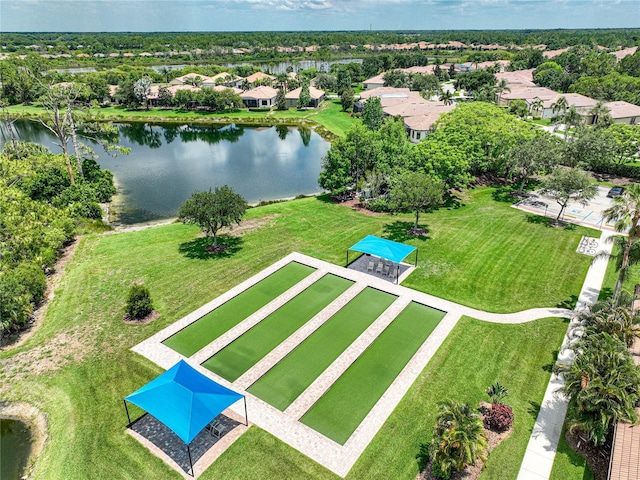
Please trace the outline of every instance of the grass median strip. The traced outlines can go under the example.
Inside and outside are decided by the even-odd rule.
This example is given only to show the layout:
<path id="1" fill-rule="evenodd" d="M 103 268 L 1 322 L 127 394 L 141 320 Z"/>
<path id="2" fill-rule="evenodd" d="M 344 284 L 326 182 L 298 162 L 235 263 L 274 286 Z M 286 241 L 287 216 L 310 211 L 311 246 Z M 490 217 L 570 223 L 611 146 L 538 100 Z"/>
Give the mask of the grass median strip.
<path id="1" fill-rule="evenodd" d="M 340 310 L 331 318 L 249 388 L 249 392 L 277 408 L 283 411 L 365 330 L 396 300 L 396 296 L 371 288 L 367 287 Z"/>
<path id="2" fill-rule="evenodd" d="M 233 382 L 252 367 L 278 345 L 333 301 L 354 283 L 351 281 L 328 273 L 299 294 L 202 364 L 206 368 L 231 382 Z"/>
<path id="3" fill-rule="evenodd" d="M 163 342 L 167 346 L 187 357 L 192 355 L 224 333 L 273 300 L 313 272 L 314 268 L 295 262 L 291 262 L 264 279 L 218 307 L 195 322 L 175 334 Z"/>
<path id="4" fill-rule="evenodd" d="M 345 372 L 301 419 L 301 422 L 339 443 L 344 444 L 353 432 L 438 324 L 446 313 L 412 301 L 396 318 Z"/>

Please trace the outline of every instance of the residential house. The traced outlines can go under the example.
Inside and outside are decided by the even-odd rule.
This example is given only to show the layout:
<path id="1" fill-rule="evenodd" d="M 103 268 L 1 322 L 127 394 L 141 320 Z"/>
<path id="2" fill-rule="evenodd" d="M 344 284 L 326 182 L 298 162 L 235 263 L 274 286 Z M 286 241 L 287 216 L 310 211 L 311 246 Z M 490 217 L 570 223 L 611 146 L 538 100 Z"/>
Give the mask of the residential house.
<path id="1" fill-rule="evenodd" d="M 242 93 L 240 95 L 245 106 L 249 108 L 270 108 L 275 105 L 278 90 L 269 86 L 263 85 Z"/>
<path id="2" fill-rule="evenodd" d="M 412 142 L 418 142 L 425 137 L 442 114 L 450 111 L 455 108 L 455 104 L 447 105 L 441 101 L 430 101 L 413 97 L 389 106 L 383 106 L 383 112 L 385 116 L 398 116 L 402 117 L 405 128 Z"/>
<path id="3" fill-rule="evenodd" d="M 500 99 L 500 105 L 509 105 L 510 102 L 516 99 L 520 99 L 525 101 L 530 111 L 544 119 L 547 118 L 551 118 L 555 115 L 552 110 L 552 106 L 560 95 L 558 93 L 545 87 L 519 87 L 517 88 L 511 88 L 511 92 L 502 92 Z M 539 99 L 542 103 L 542 105 L 538 112 L 533 112 L 533 106 Z"/>
<path id="4" fill-rule="evenodd" d="M 276 77 L 267 74 L 262 72 L 256 72 L 246 77 L 247 83 L 252 87 L 256 85 L 256 83 L 265 84 L 272 84 L 276 79 Z"/>
<path id="5" fill-rule="evenodd" d="M 325 99 L 325 92 L 314 87 L 310 85 L 309 90 L 311 100 L 309 107 L 317 108 Z M 287 93 L 285 96 L 288 107 L 297 107 L 298 101 L 302 88 L 302 86 Z"/>
<path id="6" fill-rule="evenodd" d="M 640 106 L 635 105 L 625 101 L 616 101 L 604 103 L 604 106 L 608 108 L 611 116 L 614 120 L 615 123 L 623 123 L 631 125 L 636 125 L 640 124 Z"/>
<path id="7" fill-rule="evenodd" d="M 385 82 L 384 81 L 384 76 L 386 72 L 380 74 L 366 80 L 362 84 L 363 90 L 368 90 L 376 88 L 383 87 Z"/>
<path id="8" fill-rule="evenodd" d="M 498 82 L 503 79 L 506 80 L 510 88 L 525 87 L 532 87 L 536 86 L 533 80 L 533 69 L 529 69 L 525 70 L 520 70 L 509 72 L 500 72 L 495 74 L 496 79 L 497 77 Z"/>

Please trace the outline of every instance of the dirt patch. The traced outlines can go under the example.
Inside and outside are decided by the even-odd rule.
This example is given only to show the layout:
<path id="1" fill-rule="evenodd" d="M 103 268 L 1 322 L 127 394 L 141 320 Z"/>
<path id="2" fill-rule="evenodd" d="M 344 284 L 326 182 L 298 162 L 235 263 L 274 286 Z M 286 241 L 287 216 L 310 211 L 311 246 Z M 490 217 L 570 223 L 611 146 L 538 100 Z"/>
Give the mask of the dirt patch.
<path id="1" fill-rule="evenodd" d="M 406 233 L 409 235 L 414 236 L 427 236 L 429 232 L 425 229 L 421 228 L 417 227 L 419 228 L 412 228 L 408 229 Z"/>
<path id="2" fill-rule="evenodd" d="M 613 429 L 611 429 L 604 444 L 599 447 L 595 447 L 586 440 L 586 435 L 577 428 L 572 434 L 567 430 L 565 434 L 565 438 L 572 449 L 583 457 L 584 457 L 587 463 L 594 473 L 595 480 L 607 480 L 608 476 L 608 472 L 613 440 Z"/>
<path id="3" fill-rule="evenodd" d="M 176 222 L 178 220 L 174 218 L 147 224 L 126 225 L 128 226 L 119 225 L 115 225 L 113 230 L 107 231 L 102 234 L 107 235 L 121 233 L 131 232 L 143 230 L 156 227 L 169 225 Z"/>
<path id="4" fill-rule="evenodd" d="M 79 239 L 75 239 L 69 244 L 63 248 L 61 256 L 54 266 L 51 272 L 47 278 L 47 288 L 44 299 L 36 309 L 26 327 L 19 331 L 13 332 L 8 335 L 0 337 L 0 351 L 10 350 L 21 345 L 35 333 L 40 326 L 48 308 L 49 303 L 54 297 L 54 293 L 63 277 L 68 263 L 73 257 L 79 243 Z"/>
<path id="5" fill-rule="evenodd" d="M 360 213 L 371 216 L 380 216 L 387 215 L 386 213 L 378 212 L 374 212 L 367 209 L 365 205 L 358 199 L 353 199 L 348 201 L 340 202 L 334 202 L 338 205 L 350 208 Z"/>
<path id="6" fill-rule="evenodd" d="M 59 332 L 42 344 L 31 349 L 17 354 L 0 362 L 1 371 L 7 379 L 0 384 L 0 393 L 9 386 L 11 380 L 16 381 L 59 369 L 73 362 L 77 362 L 95 352 L 96 348 L 88 339 L 92 339 L 98 332 L 96 326 L 78 328 L 74 331 L 63 331 Z"/>
<path id="7" fill-rule="evenodd" d="M 30 426 L 33 440 L 31 451 L 27 465 L 26 478 L 32 478 L 33 470 L 37 459 L 40 455 L 47 441 L 47 421 L 45 415 L 35 407 L 23 402 L 0 402 L 0 418 L 3 418 L 22 421 Z"/>
<path id="8" fill-rule="evenodd" d="M 608 174 L 593 174 L 592 177 L 598 181 L 610 182 L 615 185 L 623 186 L 638 181 L 633 179 L 616 175 Z"/>
<path id="9" fill-rule="evenodd" d="M 218 234 L 228 234 L 241 235 L 254 232 L 255 231 L 266 226 L 271 226 L 275 224 L 274 220 L 281 215 L 279 214 L 272 214 L 256 219 L 242 220 L 241 225 L 237 225 L 232 228 L 223 228 L 219 230 Z M 204 232 L 200 232 L 197 237 L 201 238 L 205 236 Z"/>
<path id="10" fill-rule="evenodd" d="M 153 310 L 148 315 L 141 319 L 135 319 L 131 318 L 128 314 L 125 314 L 123 318 L 124 323 L 134 325 L 144 325 L 152 322 L 158 319 L 160 315 L 157 311 Z"/>

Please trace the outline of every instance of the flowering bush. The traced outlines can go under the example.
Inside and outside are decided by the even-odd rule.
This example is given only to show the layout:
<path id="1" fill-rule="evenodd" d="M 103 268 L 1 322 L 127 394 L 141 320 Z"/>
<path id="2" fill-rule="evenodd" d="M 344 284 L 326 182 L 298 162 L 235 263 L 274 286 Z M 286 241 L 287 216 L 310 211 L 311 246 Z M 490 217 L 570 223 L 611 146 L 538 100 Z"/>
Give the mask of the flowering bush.
<path id="1" fill-rule="evenodd" d="M 485 427 L 493 431 L 502 432 L 508 430 L 512 425 L 514 417 L 511 407 L 507 405 L 498 403 L 494 403 L 484 417 L 484 423 Z"/>

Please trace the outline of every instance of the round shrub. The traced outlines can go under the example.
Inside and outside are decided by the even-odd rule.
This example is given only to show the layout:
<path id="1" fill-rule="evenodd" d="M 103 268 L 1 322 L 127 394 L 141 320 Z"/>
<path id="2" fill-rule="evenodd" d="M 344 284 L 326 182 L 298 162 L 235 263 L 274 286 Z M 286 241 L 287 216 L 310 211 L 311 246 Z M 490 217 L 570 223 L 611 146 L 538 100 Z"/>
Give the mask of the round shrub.
<path id="1" fill-rule="evenodd" d="M 499 432 L 503 432 L 509 429 L 513 422 L 514 416 L 511 407 L 508 405 L 498 403 L 494 403 L 484 417 L 484 423 L 485 427 L 493 431 Z"/>
<path id="2" fill-rule="evenodd" d="M 153 308 L 150 296 L 149 290 L 146 286 L 138 284 L 131 285 L 127 299 L 126 312 L 131 319 L 142 319 L 152 312 Z"/>

